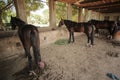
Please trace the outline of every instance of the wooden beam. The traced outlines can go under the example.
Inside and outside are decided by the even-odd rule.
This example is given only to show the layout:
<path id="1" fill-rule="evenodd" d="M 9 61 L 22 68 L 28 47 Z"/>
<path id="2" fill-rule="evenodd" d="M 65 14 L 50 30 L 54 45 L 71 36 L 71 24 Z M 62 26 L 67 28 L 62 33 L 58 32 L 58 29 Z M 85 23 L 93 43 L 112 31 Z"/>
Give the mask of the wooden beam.
<path id="1" fill-rule="evenodd" d="M 103 13 L 111 13 L 120 12 L 120 11 L 119 7 L 115 8 L 111 8 L 107 9 L 109 8 L 100 9 L 96 9 L 95 11 Z"/>
<path id="2" fill-rule="evenodd" d="M 55 0 L 57 1 L 67 3 L 72 4 L 80 0 Z"/>
<path id="3" fill-rule="evenodd" d="M 90 3 L 100 1 L 102 0 L 100 0 L 85 0 L 78 3 L 83 4 Z"/>
<path id="4" fill-rule="evenodd" d="M 91 7 L 101 6 L 105 5 L 116 4 L 120 4 L 120 0 L 108 1 L 104 0 L 106 1 L 102 0 L 100 1 L 94 2 L 83 4 L 75 4 L 78 5 L 80 7 L 86 8 Z"/>
<path id="5" fill-rule="evenodd" d="M 104 6 L 115 5 L 119 5 L 120 3 L 120 1 L 116 1 L 118 2 L 108 3 L 101 4 L 95 5 L 94 4 L 91 6 L 86 6 L 83 8 L 91 8 Z"/>
<path id="6" fill-rule="evenodd" d="M 120 7 L 120 4 L 117 5 L 110 5 L 97 7 L 91 7 L 93 8 L 89 7 L 91 8 L 86 8 L 89 10 L 93 10 L 100 9 L 109 8 L 107 9 L 112 8 Z"/>

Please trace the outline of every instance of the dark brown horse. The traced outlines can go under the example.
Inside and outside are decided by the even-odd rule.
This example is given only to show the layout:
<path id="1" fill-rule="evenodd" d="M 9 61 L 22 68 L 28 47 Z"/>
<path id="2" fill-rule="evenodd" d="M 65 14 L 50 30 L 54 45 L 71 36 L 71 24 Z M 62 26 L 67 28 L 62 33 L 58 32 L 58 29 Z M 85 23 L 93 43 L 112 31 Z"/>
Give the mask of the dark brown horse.
<path id="1" fill-rule="evenodd" d="M 37 28 L 33 25 L 28 24 L 23 21 L 20 19 L 15 17 L 11 17 L 11 21 L 10 21 L 13 31 L 16 27 L 17 25 L 18 27 L 18 34 L 21 41 L 23 45 L 25 52 L 26 57 L 28 57 L 29 67 L 31 71 L 32 67 L 32 57 L 30 53 L 30 49 L 32 46 L 34 55 L 35 62 L 37 66 L 38 68 L 39 66 L 39 68 L 43 66 L 43 64 L 41 60 L 40 50 L 40 46 L 39 33 Z"/>
<path id="2" fill-rule="evenodd" d="M 58 27 L 63 26 L 61 25 L 65 25 L 67 29 L 69 32 L 69 39 L 68 43 L 73 42 L 74 42 L 74 32 L 81 32 L 86 33 L 88 40 L 87 42 L 89 43 L 91 40 L 91 45 L 95 44 L 94 43 L 94 30 L 93 26 L 89 23 L 83 22 L 84 23 L 79 23 L 69 20 L 65 20 L 61 19 L 61 21 L 59 23 Z"/>
<path id="3" fill-rule="evenodd" d="M 120 32 L 120 26 L 119 22 L 115 22 L 115 26 L 112 33 L 115 35 L 119 30 Z"/>
<path id="4" fill-rule="evenodd" d="M 99 33 L 99 29 L 107 29 L 109 31 L 110 37 L 114 34 L 112 33 L 115 26 L 115 22 L 114 21 L 110 21 L 106 20 L 102 21 L 91 19 L 93 20 L 87 21 L 90 23 L 94 25 L 96 29 L 95 28 L 95 32 L 98 34 Z"/>

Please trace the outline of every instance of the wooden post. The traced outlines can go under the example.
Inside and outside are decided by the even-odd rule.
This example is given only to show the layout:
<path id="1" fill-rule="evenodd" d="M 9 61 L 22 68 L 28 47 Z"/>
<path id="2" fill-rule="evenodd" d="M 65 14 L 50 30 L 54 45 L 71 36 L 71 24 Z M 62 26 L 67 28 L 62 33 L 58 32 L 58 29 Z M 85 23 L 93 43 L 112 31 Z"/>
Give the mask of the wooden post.
<path id="1" fill-rule="evenodd" d="M 67 6 L 67 19 L 70 20 L 72 19 L 72 9 L 71 4 L 66 4 Z"/>
<path id="2" fill-rule="evenodd" d="M 18 17 L 24 21 L 27 22 L 27 18 L 25 6 L 24 3 L 25 5 L 25 0 L 14 0 L 15 5 L 16 9 L 17 17 Z"/>
<path id="3" fill-rule="evenodd" d="M 82 8 L 79 8 L 78 11 L 78 22 L 81 22 L 81 20 L 82 16 L 81 18 L 82 12 Z"/>
<path id="4" fill-rule="evenodd" d="M 0 9 L 0 30 L 1 28 L 4 32 L 5 30 L 5 29 L 4 25 L 2 21 L 2 11 Z"/>
<path id="5" fill-rule="evenodd" d="M 55 2 L 54 0 L 49 0 L 49 16 L 50 20 L 49 18 L 50 22 L 50 27 L 54 28 L 55 26 L 56 28 L 56 13 L 55 15 L 56 11 Z"/>

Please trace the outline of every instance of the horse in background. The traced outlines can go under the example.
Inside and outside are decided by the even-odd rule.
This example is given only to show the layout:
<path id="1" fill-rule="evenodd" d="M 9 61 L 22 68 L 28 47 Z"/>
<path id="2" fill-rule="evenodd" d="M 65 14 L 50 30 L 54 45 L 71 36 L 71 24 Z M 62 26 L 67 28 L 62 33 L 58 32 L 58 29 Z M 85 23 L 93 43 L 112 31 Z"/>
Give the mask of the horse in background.
<path id="1" fill-rule="evenodd" d="M 119 45 L 120 41 L 120 25 L 119 21 L 115 21 L 115 27 L 113 31 L 113 43 L 116 43 L 114 44 Z"/>
<path id="2" fill-rule="evenodd" d="M 80 22 L 82 23 L 73 22 L 75 21 L 61 19 L 58 25 L 58 27 L 62 27 L 60 26 L 65 25 L 67 29 L 69 32 L 69 38 L 68 43 L 73 42 L 74 42 L 74 32 L 82 32 L 86 34 L 87 36 L 87 40 L 88 38 L 87 42 L 89 45 L 89 42 L 91 46 L 92 45 L 94 44 L 94 30 L 93 26 L 89 23 L 83 22 L 84 23 Z M 91 44 L 90 42 L 91 40 Z"/>
<path id="3" fill-rule="evenodd" d="M 114 21 L 110 21 L 106 20 L 102 21 L 92 19 L 89 21 L 88 22 L 94 25 L 96 29 L 95 30 L 96 33 L 99 34 L 99 29 L 107 29 L 108 30 L 110 35 L 109 38 L 112 38 L 113 35 L 113 31 L 115 26 L 115 22 Z"/>
<path id="4" fill-rule="evenodd" d="M 116 21 L 115 20 L 115 25 L 114 29 L 112 33 L 115 35 L 119 30 L 120 32 L 120 23 Z"/>
<path id="5" fill-rule="evenodd" d="M 12 28 L 12 30 L 15 30 L 16 26 L 18 26 L 18 34 L 24 48 L 25 52 L 25 56 L 28 57 L 29 67 L 30 70 L 32 70 L 32 57 L 30 53 L 30 49 L 32 46 L 33 50 L 33 51 L 35 62 L 38 68 L 43 68 L 44 67 L 44 63 L 41 61 L 40 48 L 40 47 L 39 32 L 37 28 L 38 27 L 36 27 L 33 25 L 28 24 L 20 19 L 21 18 L 13 17 L 11 15 L 11 21 L 10 21 Z"/>

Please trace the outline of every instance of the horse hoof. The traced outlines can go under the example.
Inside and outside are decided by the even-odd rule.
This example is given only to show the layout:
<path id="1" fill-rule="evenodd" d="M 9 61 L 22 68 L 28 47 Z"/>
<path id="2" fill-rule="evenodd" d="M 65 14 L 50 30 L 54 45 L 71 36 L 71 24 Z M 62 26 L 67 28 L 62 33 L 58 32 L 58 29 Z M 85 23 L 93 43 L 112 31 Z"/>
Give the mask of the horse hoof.
<path id="1" fill-rule="evenodd" d="M 38 64 L 39 68 L 44 69 L 45 65 L 45 63 L 41 61 L 42 62 L 38 62 Z"/>
<path id="2" fill-rule="evenodd" d="M 93 47 L 93 45 L 89 45 L 89 47 Z"/>
<path id="3" fill-rule="evenodd" d="M 87 43 L 86 46 L 89 47 L 90 45 L 90 43 Z"/>
<path id="4" fill-rule="evenodd" d="M 33 76 L 31 75 L 37 76 L 37 74 L 33 71 L 29 71 L 29 76 Z"/>

